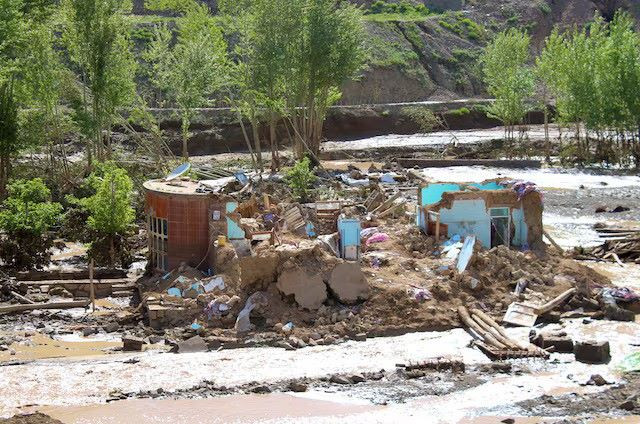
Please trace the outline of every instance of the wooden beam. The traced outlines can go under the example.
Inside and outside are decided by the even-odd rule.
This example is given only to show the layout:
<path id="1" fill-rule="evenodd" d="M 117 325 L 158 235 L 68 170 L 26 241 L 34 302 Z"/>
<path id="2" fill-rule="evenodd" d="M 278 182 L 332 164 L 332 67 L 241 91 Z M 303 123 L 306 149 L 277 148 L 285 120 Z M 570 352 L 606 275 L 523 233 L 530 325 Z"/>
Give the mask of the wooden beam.
<path id="1" fill-rule="evenodd" d="M 64 309 L 80 307 L 85 307 L 90 304 L 90 300 L 86 300 L 78 301 L 58 302 L 42 303 L 30 304 L 12 305 L 0 306 L 0 314 L 3 313 L 19 312 L 35 310 L 54 309 Z"/>

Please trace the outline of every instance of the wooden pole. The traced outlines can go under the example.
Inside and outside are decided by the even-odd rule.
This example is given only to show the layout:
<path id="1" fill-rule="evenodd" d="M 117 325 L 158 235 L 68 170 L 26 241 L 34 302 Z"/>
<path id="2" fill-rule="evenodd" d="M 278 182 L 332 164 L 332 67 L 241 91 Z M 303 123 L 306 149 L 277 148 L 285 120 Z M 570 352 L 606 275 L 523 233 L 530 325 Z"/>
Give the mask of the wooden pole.
<path id="1" fill-rule="evenodd" d="M 94 273 L 94 259 L 90 260 L 89 268 L 90 290 L 90 298 L 92 305 L 92 309 L 94 313 L 96 308 L 95 303 L 95 296 L 94 279 L 93 280 Z"/>
<path id="2" fill-rule="evenodd" d="M 437 245 L 440 241 L 440 215 L 441 214 L 437 213 L 436 218 L 436 227 L 435 231 L 436 243 Z"/>

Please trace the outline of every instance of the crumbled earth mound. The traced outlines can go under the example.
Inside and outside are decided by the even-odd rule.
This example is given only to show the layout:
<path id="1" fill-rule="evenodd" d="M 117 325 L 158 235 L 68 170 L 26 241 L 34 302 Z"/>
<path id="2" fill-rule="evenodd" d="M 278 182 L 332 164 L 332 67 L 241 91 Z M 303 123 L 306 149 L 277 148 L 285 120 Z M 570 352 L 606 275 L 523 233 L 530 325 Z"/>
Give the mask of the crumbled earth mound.
<path id="1" fill-rule="evenodd" d="M 6 419 L 0 419 L 0 424 L 64 424 L 60 421 L 52 418 L 47 415 L 40 413 L 33 413 L 35 414 L 21 415 L 17 415 L 13 417 Z"/>

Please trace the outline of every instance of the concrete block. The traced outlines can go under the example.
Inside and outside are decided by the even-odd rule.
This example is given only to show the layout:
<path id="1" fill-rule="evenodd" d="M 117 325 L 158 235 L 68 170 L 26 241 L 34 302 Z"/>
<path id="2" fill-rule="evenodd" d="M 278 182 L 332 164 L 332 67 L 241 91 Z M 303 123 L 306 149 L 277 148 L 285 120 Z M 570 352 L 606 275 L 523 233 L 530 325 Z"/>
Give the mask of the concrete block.
<path id="1" fill-rule="evenodd" d="M 582 341 L 580 342 L 576 342 L 574 346 L 574 352 L 576 360 L 585 363 L 598 364 L 607 363 L 611 360 L 609 341 L 602 342 L 594 341 Z"/>

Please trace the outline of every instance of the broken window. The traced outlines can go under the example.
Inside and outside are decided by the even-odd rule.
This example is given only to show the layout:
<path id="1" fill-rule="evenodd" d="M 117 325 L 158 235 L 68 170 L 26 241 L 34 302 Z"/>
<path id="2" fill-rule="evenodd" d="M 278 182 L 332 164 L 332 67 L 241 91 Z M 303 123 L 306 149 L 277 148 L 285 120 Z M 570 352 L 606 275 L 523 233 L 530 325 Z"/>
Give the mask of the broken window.
<path id="1" fill-rule="evenodd" d="M 168 245 L 168 220 L 148 215 L 149 244 L 150 258 L 151 264 L 153 268 L 164 271 L 168 271 L 168 261 L 167 257 Z"/>

